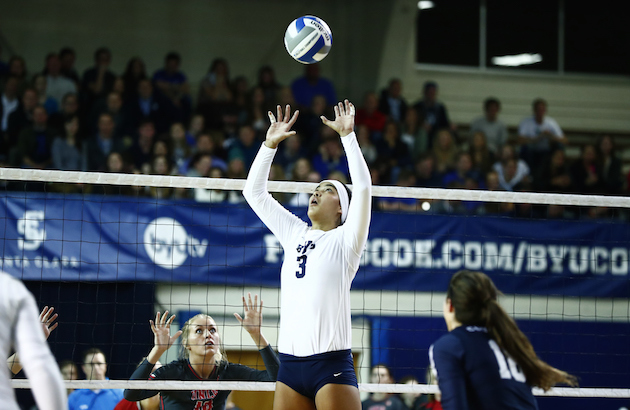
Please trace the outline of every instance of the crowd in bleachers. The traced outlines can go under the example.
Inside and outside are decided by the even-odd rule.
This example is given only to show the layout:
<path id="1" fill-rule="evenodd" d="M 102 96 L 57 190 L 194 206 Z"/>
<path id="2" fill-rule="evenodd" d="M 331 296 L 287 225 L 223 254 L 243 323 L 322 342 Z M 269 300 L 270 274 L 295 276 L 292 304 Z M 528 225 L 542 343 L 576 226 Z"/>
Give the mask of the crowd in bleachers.
<path id="1" fill-rule="evenodd" d="M 212 61 L 206 75 L 201 79 L 197 95 L 193 95 L 178 52 L 167 53 L 163 66 L 150 71 L 139 56 L 129 60 L 123 73 L 114 73 L 110 67 L 112 56 L 110 49 L 100 48 L 94 52 L 94 66 L 79 74 L 75 68 L 75 51 L 69 47 L 46 55 L 40 67 L 27 69 L 24 59 L 15 55 L 6 62 L 0 61 L 1 121 L 0 166 L 52 169 L 213 177 L 244 178 L 264 137 L 268 124 L 267 111 L 288 103 L 302 111 L 294 128 L 298 134 L 280 145 L 272 171 L 271 179 L 316 182 L 329 177 L 349 183 L 347 163 L 339 140 L 320 120 L 321 114 L 332 118 L 332 106 L 339 100 L 333 82 L 322 76 L 318 65 L 306 65 L 304 75 L 287 84 L 278 83 L 272 66 L 260 67 L 256 81 L 230 73 L 228 60 L 218 58 Z M 403 83 L 393 78 L 384 90 L 366 93 L 363 101 L 357 101 L 356 132 L 375 185 L 595 194 L 623 194 L 627 192 L 620 159 L 615 156 L 614 139 L 603 134 L 599 140 L 583 146 L 580 158 L 569 162 L 564 149 L 570 142 L 557 122 L 547 114 L 547 102 L 541 98 L 533 102 L 531 115 L 525 112 L 517 133 L 510 134 L 500 118 L 501 102 L 492 96 L 481 103 L 483 114 L 471 122 L 466 133 L 450 121 L 446 105 L 438 99 L 438 84 L 426 82 L 419 100 L 411 104 L 403 96 Z M 418 211 L 424 208 L 436 212 L 512 214 L 523 216 L 577 217 L 609 215 L 609 209 L 568 209 L 564 207 L 537 207 L 503 203 L 499 204 L 388 198 L 377 198 L 374 205 L 381 210 Z M 238 192 L 160 188 L 58 185 L 50 189 L 66 192 L 131 194 L 167 198 L 189 197 L 206 202 L 242 202 L 242 196 Z M 276 197 L 288 205 L 306 205 L 306 196 L 284 194 Z"/>

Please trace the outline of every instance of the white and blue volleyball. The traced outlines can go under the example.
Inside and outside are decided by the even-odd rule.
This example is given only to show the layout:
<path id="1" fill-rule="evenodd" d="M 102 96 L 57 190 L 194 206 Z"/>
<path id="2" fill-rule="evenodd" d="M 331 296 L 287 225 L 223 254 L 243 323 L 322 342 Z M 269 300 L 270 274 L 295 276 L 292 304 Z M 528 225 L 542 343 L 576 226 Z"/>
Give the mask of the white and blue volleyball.
<path id="1" fill-rule="evenodd" d="M 286 30 L 284 40 L 286 48 L 291 57 L 301 63 L 306 64 L 316 63 L 324 59 L 328 54 L 332 45 L 332 33 L 328 25 L 320 18 L 313 16 L 302 16 L 293 21 Z"/>

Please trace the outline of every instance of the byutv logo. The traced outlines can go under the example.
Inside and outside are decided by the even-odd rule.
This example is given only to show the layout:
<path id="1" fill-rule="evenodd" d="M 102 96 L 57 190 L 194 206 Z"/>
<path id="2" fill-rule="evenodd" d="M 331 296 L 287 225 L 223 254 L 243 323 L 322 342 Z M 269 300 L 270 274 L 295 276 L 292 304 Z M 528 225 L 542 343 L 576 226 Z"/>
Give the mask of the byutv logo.
<path id="1" fill-rule="evenodd" d="M 178 222 L 171 218 L 163 217 L 156 219 L 149 223 L 144 233 L 144 243 L 145 249 L 148 255 L 155 264 L 166 269 L 174 269 L 182 265 L 190 254 L 191 257 L 204 257 L 208 244 L 207 239 L 199 240 L 188 234 L 184 227 Z"/>

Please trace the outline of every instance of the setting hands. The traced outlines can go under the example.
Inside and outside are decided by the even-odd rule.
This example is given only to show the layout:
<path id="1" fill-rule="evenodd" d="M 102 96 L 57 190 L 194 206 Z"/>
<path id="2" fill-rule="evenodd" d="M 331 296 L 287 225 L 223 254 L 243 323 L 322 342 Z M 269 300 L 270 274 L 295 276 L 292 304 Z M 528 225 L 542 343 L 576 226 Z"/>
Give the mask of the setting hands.
<path id="1" fill-rule="evenodd" d="M 300 110 L 295 111 L 292 117 L 290 115 L 290 107 L 287 103 L 285 110 L 285 113 L 283 118 L 282 109 L 280 105 L 277 106 L 277 119 L 270 110 L 268 114 L 271 124 L 267 132 L 265 144 L 268 147 L 273 149 L 277 148 L 278 144 L 289 137 L 296 134 L 296 131 L 291 131 L 291 127 L 295 124 Z"/>
<path id="2" fill-rule="evenodd" d="M 355 106 L 346 99 L 343 103 L 339 102 L 334 108 L 335 117 L 335 121 L 328 120 L 325 116 L 321 116 L 323 123 L 344 137 L 354 131 Z"/>
<path id="3" fill-rule="evenodd" d="M 167 350 L 183 332 L 180 330 L 170 337 L 170 326 L 175 318 L 175 314 L 168 317 L 169 312 L 166 310 L 162 316 L 158 311 L 155 320 L 156 321 L 150 320 L 151 328 L 154 334 L 154 341 L 155 347 L 163 350 Z"/>

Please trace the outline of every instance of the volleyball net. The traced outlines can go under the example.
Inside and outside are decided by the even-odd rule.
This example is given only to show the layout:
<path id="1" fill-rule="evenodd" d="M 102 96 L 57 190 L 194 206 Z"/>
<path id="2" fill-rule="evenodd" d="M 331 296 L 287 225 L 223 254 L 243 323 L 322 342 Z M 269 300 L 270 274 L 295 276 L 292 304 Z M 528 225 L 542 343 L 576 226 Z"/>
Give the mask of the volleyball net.
<path id="1" fill-rule="evenodd" d="M 447 331 L 441 310 L 450 277 L 461 268 L 486 272 L 503 293 L 500 302 L 516 320 L 543 360 L 578 377 L 581 388 L 557 388 L 541 395 L 580 397 L 581 403 L 605 397 L 622 401 L 630 397 L 630 283 L 628 279 L 630 248 L 630 198 L 624 197 L 374 186 L 373 216 L 368 242 L 352 290 L 353 353 L 361 392 L 434 393 L 438 387 L 426 384 L 429 346 Z M 42 306 L 55 306 L 60 326 L 50 335 L 49 344 L 57 359 L 81 363 L 83 351 L 95 347 L 106 353 L 109 381 L 82 380 L 68 381 L 68 388 L 141 388 L 163 386 L 165 390 L 191 389 L 191 382 L 127 381 L 133 370 L 152 347 L 153 338 L 148 321 L 166 310 L 177 315 L 172 334 L 197 313 L 211 314 L 219 326 L 228 361 L 264 368 L 255 345 L 232 314 L 243 314 L 242 296 L 252 293 L 264 299 L 263 332 L 274 348 L 277 344 L 280 309 L 279 276 L 283 248 L 245 203 L 240 192 L 245 180 L 51 171 L 0 168 L 0 269 L 23 280 Z M 295 214 L 306 219 L 306 200 L 317 184 L 271 181 L 268 189 Z M 244 392 L 273 390 L 273 383 L 196 382 L 205 389 L 230 389 Z M 390 367 L 395 384 L 375 384 L 369 370 L 378 363 Z M 164 364 L 179 356 L 176 344 L 160 360 Z M 540 400 L 541 408 L 556 407 L 558 398 Z M 13 386 L 27 388 L 28 381 L 16 379 Z"/>

